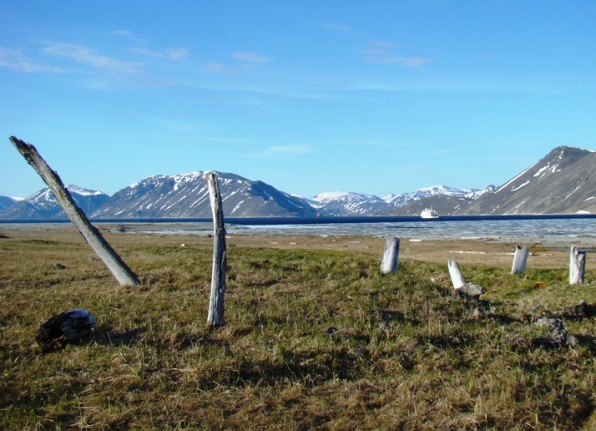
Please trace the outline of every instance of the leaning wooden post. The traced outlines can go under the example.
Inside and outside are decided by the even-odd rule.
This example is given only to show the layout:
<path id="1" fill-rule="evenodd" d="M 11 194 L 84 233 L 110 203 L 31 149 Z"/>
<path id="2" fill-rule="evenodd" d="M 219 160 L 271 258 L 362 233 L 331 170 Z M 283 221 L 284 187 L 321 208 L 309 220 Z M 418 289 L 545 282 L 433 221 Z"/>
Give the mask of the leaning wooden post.
<path id="1" fill-rule="evenodd" d="M 526 268 L 528 255 L 528 248 L 525 246 L 521 246 L 517 245 L 512 265 L 511 274 L 524 273 Z"/>
<path id="2" fill-rule="evenodd" d="M 54 194 L 56 198 L 67 215 L 88 243 L 112 273 L 121 285 L 129 285 L 134 286 L 140 284 L 138 278 L 111 247 L 96 228 L 91 224 L 82 210 L 76 205 L 69 192 L 55 171 L 54 172 L 39 154 L 34 146 L 26 143 L 11 135 L 10 140 L 27 162 L 34 168 Z"/>
<path id="3" fill-rule="evenodd" d="M 454 289 L 460 289 L 466 284 L 458 264 L 455 260 L 449 259 L 448 262 L 448 267 L 452 282 Z"/>
<path id="4" fill-rule="evenodd" d="M 396 272 L 398 268 L 398 263 L 399 251 L 400 239 L 396 237 L 386 237 L 386 243 L 383 257 L 381 265 L 381 273 L 386 274 Z"/>
<path id="5" fill-rule="evenodd" d="M 570 260 L 569 283 L 572 284 L 583 284 L 584 280 L 585 269 L 586 259 L 586 251 L 580 251 L 576 246 L 572 246 L 570 250 Z"/>
<path id="6" fill-rule="evenodd" d="M 226 284 L 226 275 L 227 261 L 226 256 L 225 229 L 221 197 L 219 191 L 216 173 L 210 172 L 206 174 L 206 180 L 209 190 L 213 217 L 214 229 L 214 243 L 211 288 L 209 308 L 207 322 L 213 326 L 221 326 L 224 322 L 224 295 Z"/>

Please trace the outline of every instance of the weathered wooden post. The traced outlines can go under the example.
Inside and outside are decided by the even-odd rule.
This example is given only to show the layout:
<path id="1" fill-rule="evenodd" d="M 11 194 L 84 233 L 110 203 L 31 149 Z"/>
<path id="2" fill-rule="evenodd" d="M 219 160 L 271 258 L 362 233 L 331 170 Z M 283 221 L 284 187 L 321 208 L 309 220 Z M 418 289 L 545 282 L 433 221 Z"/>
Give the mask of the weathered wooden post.
<path id="1" fill-rule="evenodd" d="M 213 326 L 221 326 L 224 322 L 224 296 L 226 284 L 226 271 L 227 265 L 225 235 L 225 229 L 221 196 L 219 192 L 217 175 L 213 172 L 208 172 L 205 177 L 209 190 L 213 217 L 214 231 L 214 243 L 211 288 L 209 308 L 207 322 Z"/>
<path id="2" fill-rule="evenodd" d="M 396 272 L 398 268 L 398 263 L 399 251 L 400 239 L 396 237 L 386 237 L 386 243 L 383 257 L 381 265 L 381 273 L 386 274 Z"/>
<path id="3" fill-rule="evenodd" d="M 52 170 L 42 157 L 39 154 L 34 146 L 26 143 L 11 135 L 10 140 L 27 162 L 34 168 L 54 194 L 63 209 L 71 221 L 76 227 L 87 242 L 112 273 L 121 285 L 139 285 L 140 283 L 134 272 L 127 266 L 116 252 L 111 247 L 96 228 L 91 224 L 82 210 L 77 206 L 69 192 L 56 172 Z"/>
<path id="4" fill-rule="evenodd" d="M 458 264 L 455 260 L 449 259 L 448 262 L 448 266 L 454 290 L 460 297 L 464 297 L 470 299 L 478 299 L 481 295 L 485 293 L 485 288 L 475 283 L 465 281 Z"/>
<path id="5" fill-rule="evenodd" d="M 524 273 L 526 269 L 528 254 L 529 252 L 527 246 L 521 246 L 517 245 L 516 248 L 512 265 L 511 274 Z"/>
<path id="6" fill-rule="evenodd" d="M 458 265 L 456 261 L 452 259 L 448 259 L 448 267 L 450 275 L 454 289 L 460 289 L 466 284 L 464 278 Z"/>
<path id="7" fill-rule="evenodd" d="M 576 246 L 572 246 L 570 250 L 570 259 L 569 282 L 571 284 L 583 284 L 585 271 L 586 257 L 587 253 L 578 249 Z"/>

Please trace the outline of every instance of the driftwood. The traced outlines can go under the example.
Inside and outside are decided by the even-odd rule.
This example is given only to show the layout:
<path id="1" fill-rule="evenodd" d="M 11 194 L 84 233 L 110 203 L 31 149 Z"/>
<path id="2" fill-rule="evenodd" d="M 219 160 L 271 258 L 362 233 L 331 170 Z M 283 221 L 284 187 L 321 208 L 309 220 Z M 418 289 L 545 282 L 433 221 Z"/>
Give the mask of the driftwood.
<path id="1" fill-rule="evenodd" d="M 226 285 L 226 275 L 227 263 L 224 219 L 221 196 L 219 192 L 218 181 L 216 174 L 212 172 L 206 173 L 206 180 L 209 190 L 213 217 L 214 231 L 214 243 L 211 288 L 209 307 L 207 322 L 213 326 L 221 326 L 224 322 L 224 296 Z"/>
<path id="2" fill-rule="evenodd" d="M 528 249 L 525 245 L 524 247 L 517 245 L 512 265 L 511 274 L 524 273 L 526 269 L 528 255 L 529 253 Z"/>
<path id="3" fill-rule="evenodd" d="M 398 259 L 399 253 L 400 239 L 395 237 L 390 238 L 386 238 L 386 243 L 383 258 L 381 265 L 381 273 L 386 274 L 396 272 L 398 268 Z"/>
<path id="4" fill-rule="evenodd" d="M 581 284 L 584 282 L 584 278 L 587 252 L 579 250 L 577 247 L 573 246 L 570 250 L 570 259 L 569 282 L 571 284 Z"/>
<path id="5" fill-rule="evenodd" d="M 140 284 L 138 278 L 122 260 L 120 257 L 111 247 L 96 228 L 91 224 L 84 213 L 75 203 L 69 192 L 56 172 L 52 170 L 46 162 L 39 154 L 34 146 L 26 143 L 11 135 L 10 140 L 24 158 L 37 172 L 51 190 L 69 218 L 79 231 L 84 238 L 115 277 L 121 285 L 136 285 Z"/>

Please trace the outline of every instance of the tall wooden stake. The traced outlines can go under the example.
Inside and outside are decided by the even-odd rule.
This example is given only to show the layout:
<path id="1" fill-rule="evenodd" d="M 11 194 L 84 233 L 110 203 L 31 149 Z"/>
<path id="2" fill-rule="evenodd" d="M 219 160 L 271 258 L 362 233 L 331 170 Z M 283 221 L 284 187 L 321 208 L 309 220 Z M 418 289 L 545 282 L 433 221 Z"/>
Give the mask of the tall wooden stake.
<path id="1" fill-rule="evenodd" d="M 517 245 L 512 265 L 511 274 L 524 273 L 526 268 L 528 255 L 528 248 L 525 246 L 521 246 Z"/>
<path id="2" fill-rule="evenodd" d="M 82 210 L 76 205 L 69 192 L 56 172 L 52 170 L 42 157 L 39 154 L 34 146 L 26 143 L 11 135 L 10 140 L 27 162 L 35 169 L 53 193 L 69 218 L 98 256 L 112 273 L 121 285 L 139 285 L 140 283 L 134 272 L 124 263 L 120 257 L 111 247 L 96 228 L 91 224 Z"/>
<path id="3" fill-rule="evenodd" d="M 400 239 L 396 237 L 386 237 L 386 242 L 383 259 L 381 265 L 381 273 L 386 274 L 396 272 L 398 268 L 398 261 L 399 251 Z"/>
<path id="4" fill-rule="evenodd" d="M 586 251 L 580 251 L 577 247 L 573 246 L 570 250 L 570 259 L 569 282 L 571 284 L 583 284 L 584 280 L 585 267 L 586 261 Z"/>
<path id="5" fill-rule="evenodd" d="M 206 180 L 209 190 L 213 217 L 214 229 L 214 243 L 211 288 L 209 308 L 207 322 L 213 326 L 221 326 L 224 322 L 224 296 L 226 284 L 226 277 L 227 261 L 226 254 L 225 229 L 221 197 L 219 192 L 217 176 L 212 172 L 206 173 Z"/>

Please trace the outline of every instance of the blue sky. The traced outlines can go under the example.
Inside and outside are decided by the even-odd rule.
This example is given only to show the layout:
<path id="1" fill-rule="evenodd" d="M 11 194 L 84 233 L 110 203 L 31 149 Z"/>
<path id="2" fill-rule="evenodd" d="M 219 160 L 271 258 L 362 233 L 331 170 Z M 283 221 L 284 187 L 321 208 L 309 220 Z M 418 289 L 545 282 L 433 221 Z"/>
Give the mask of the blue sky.
<path id="1" fill-rule="evenodd" d="M 379 195 L 408 192 L 436 184 L 480 188 L 492 184 L 502 184 L 561 144 L 590 149 L 596 148 L 596 3 L 592 1 L 497 0 L 287 1 L 143 1 L 135 0 L 90 2 L 63 0 L 58 2 L 38 1 L 4 2 L 0 10 L 0 157 L 0 195 L 26 197 L 45 186 L 8 140 L 12 134 L 32 144 L 65 182 L 111 194 L 150 175 L 219 170 L 266 182 L 283 191 L 308 197 L 324 191 L 348 191 Z"/>

